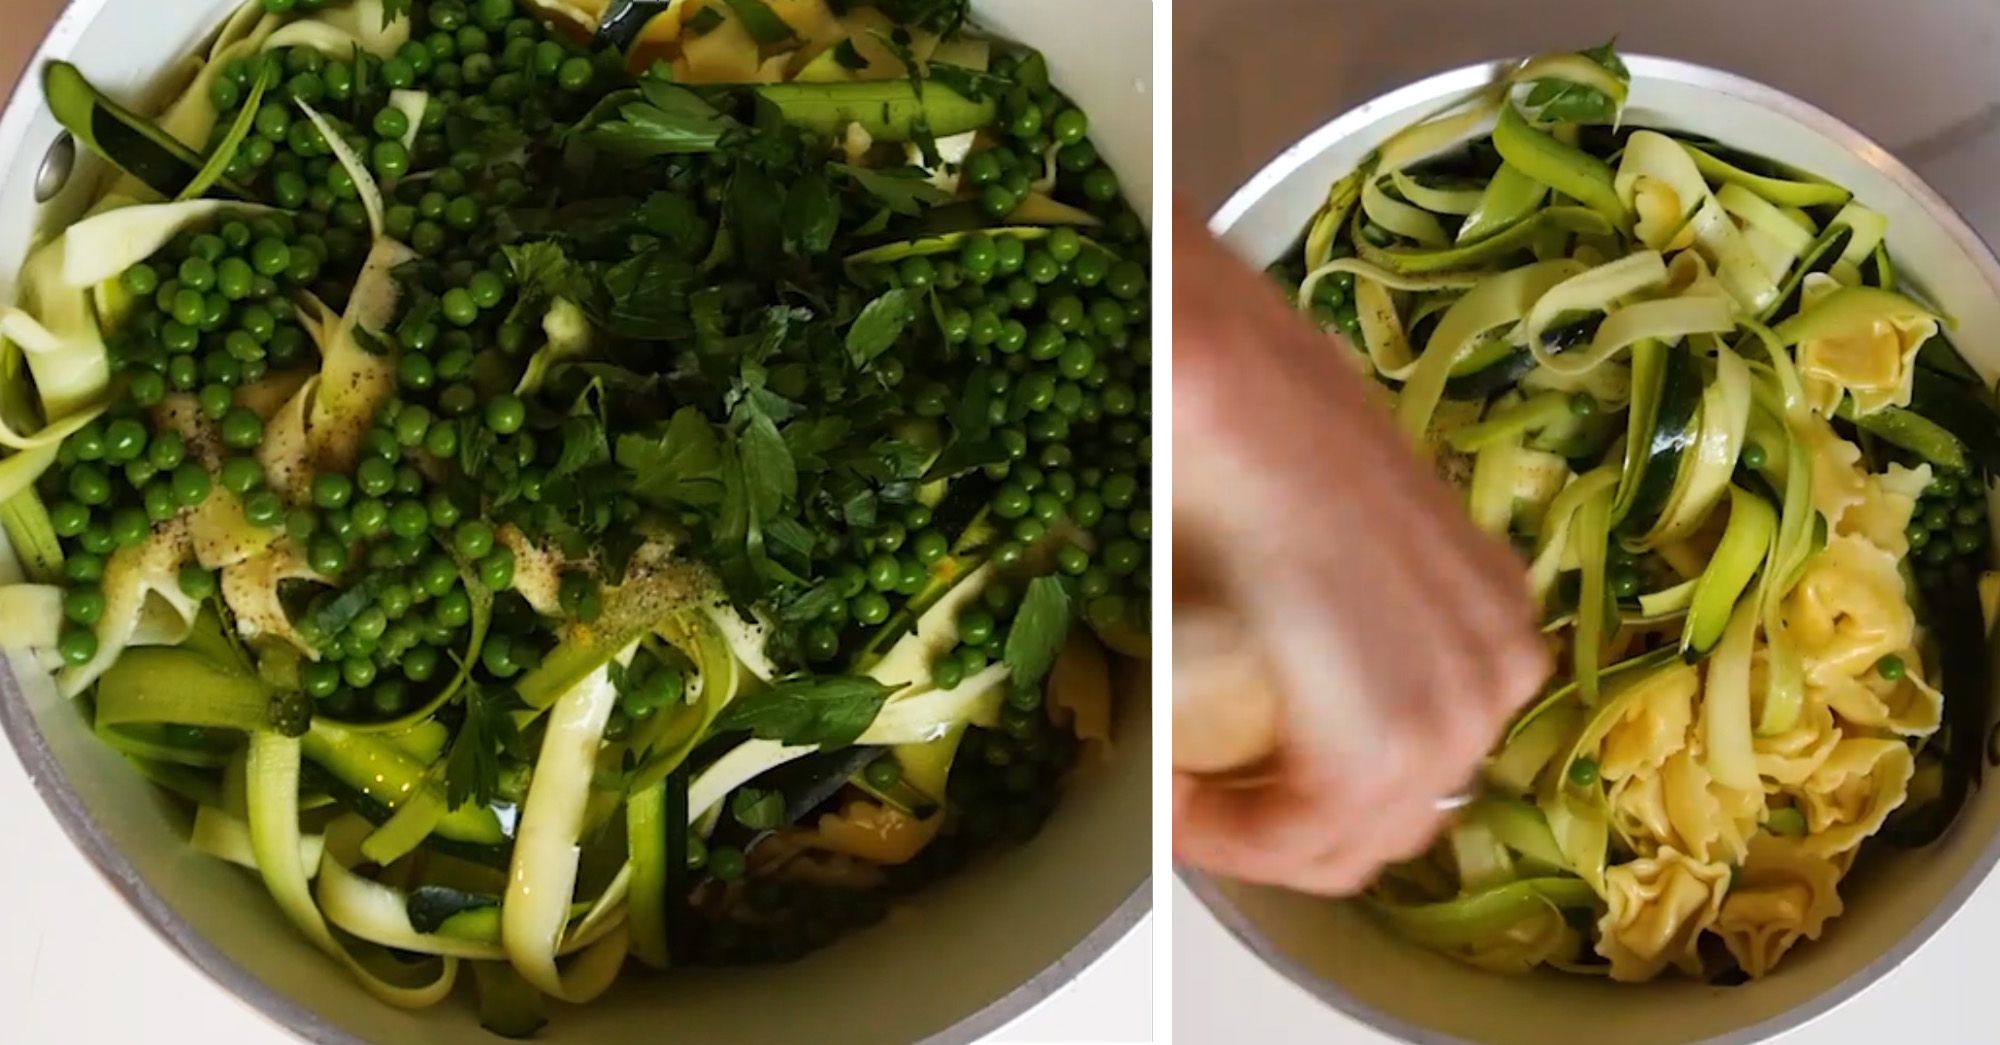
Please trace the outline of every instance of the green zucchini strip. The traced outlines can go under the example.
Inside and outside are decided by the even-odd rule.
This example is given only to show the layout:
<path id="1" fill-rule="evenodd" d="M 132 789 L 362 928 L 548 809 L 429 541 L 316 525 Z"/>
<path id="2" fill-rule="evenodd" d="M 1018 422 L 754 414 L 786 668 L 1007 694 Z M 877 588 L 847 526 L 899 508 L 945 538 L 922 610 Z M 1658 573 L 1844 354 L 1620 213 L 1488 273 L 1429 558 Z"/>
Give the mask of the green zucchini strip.
<path id="1" fill-rule="evenodd" d="M 358 733 L 322 719 L 315 719 L 302 741 L 304 755 L 361 796 L 394 812 L 423 790 L 436 790 L 437 784 L 428 777 L 426 764 L 379 734 Z M 491 809 L 467 805 L 449 811 L 435 824 L 435 832 L 444 838 L 481 846 L 499 845 L 507 839 L 496 814 Z"/>
<path id="2" fill-rule="evenodd" d="M 1524 879 L 1452 900 L 1433 904 L 1403 905 L 1370 898 L 1368 906 L 1394 925 L 1397 931 L 1426 945 L 1439 948 L 1465 947 L 1502 938 L 1526 920 L 1548 910 L 1590 909 L 1597 904 L 1597 894 L 1587 881 L 1566 877 Z"/>
<path id="3" fill-rule="evenodd" d="M 1683 653 L 1690 661 L 1707 655 L 1718 643 L 1735 615 L 1735 608 L 1749 588 L 1751 579 L 1766 562 L 1777 528 L 1778 514 L 1761 497 L 1730 485 L 1730 517 L 1723 536 L 1698 582 L 1690 607 L 1682 643 Z"/>
<path id="4" fill-rule="evenodd" d="M 301 855 L 298 800 L 301 744 L 299 740 L 261 731 L 250 737 L 248 765 L 249 801 L 249 827 L 256 864 L 275 902 L 300 931 L 327 955 L 348 968 L 366 991 L 387 1004 L 407 1008 L 425 1008 L 448 997 L 456 980 L 457 958 L 444 957 L 426 982 L 421 971 L 407 983 L 391 982 L 366 967 L 333 935 L 313 897 Z"/>
<path id="5" fill-rule="evenodd" d="M 249 828 L 245 821 L 218 808 L 198 804 L 191 830 L 190 845 L 198 851 L 251 870 L 258 870 Z M 300 860 L 310 876 L 318 873 L 325 844 L 324 835 L 301 835 L 300 842 Z"/>
<path id="6" fill-rule="evenodd" d="M 1693 160 L 1697 168 L 1705 178 L 1746 188 L 1777 205 L 1798 208 L 1844 205 L 1853 195 L 1842 187 L 1815 179 L 1781 179 L 1759 175 L 1743 170 L 1688 142 L 1680 141 L 1679 145 Z"/>
<path id="7" fill-rule="evenodd" d="M 1414 240 L 1427 247 L 1440 248 L 1450 242 L 1444 228 L 1434 215 L 1420 207 L 1391 198 L 1382 190 L 1380 177 L 1372 177 L 1364 180 L 1361 197 L 1362 211 L 1371 222 L 1399 236 Z"/>
<path id="8" fill-rule="evenodd" d="M 1475 525 L 1488 534 L 1504 538 L 1513 519 L 1515 479 L 1523 452 L 1520 429 L 1482 438 L 1477 450 L 1468 498 L 1469 513 Z"/>
<path id="9" fill-rule="evenodd" d="M 1605 490 L 1584 503 L 1578 510 L 1572 533 L 1572 546 L 1581 570 L 1581 583 L 1577 611 L 1576 632 L 1572 646 L 1572 677 L 1576 680 L 1581 698 L 1586 706 L 1596 704 L 1599 696 L 1599 672 L 1604 638 L 1616 627 L 1616 608 L 1609 598 L 1606 583 L 1606 562 L 1610 537 L 1610 510 L 1613 491 Z"/>
<path id="10" fill-rule="evenodd" d="M 1429 212 L 1459 216 L 1469 215 L 1477 209 L 1484 195 L 1483 189 L 1441 188 L 1424 185 L 1401 170 L 1388 172 L 1390 180 L 1404 199 Z"/>
<path id="11" fill-rule="evenodd" d="M 351 176 L 358 196 L 366 212 L 373 239 L 378 242 L 384 239 L 384 204 L 380 189 L 366 161 L 355 152 L 338 131 L 324 116 L 303 100 L 299 100 L 297 104 L 321 135 L 337 161 Z"/>
<path id="12" fill-rule="evenodd" d="M 248 732 L 271 727 L 271 703 L 278 693 L 262 679 L 230 670 L 209 658 L 182 647 L 146 647 L 127 650 L 96 682 L 96 722 L 106 725 L 154 723 L 233 729 Z"/>
<path id="13" fill-rule="evenodd" d="M 1486 279 L 1470 290 L 1448 309 L 1427 343 L 1400 396 L 1397 410 L 1400 427 L 1415 441 L 1422 443 L 1452 370 L 1493 329 L 1517 324 L 1546 292 L 1581 270 L 1580 262 L 1566 259 L 1535 263 Z"/>
<path id="14" fill-rule="evenodd" d="M 1331 246 L 1358 201 L 1363 172 L 1357 170 L 1329 186 L 1327 200 L 1313 220 L 1304 241 L 1304 266 L 1307 271 L 1316 270 L 1331 260 Z"/>
<path id="15" fill-rule="evenodd" d="M 668 830 L 685 830 L 684 825 L 667 823 L 666 781 L 644 787 L 631 790 L 626 800 L 626 821 L 629 857 L 633 881 L 627 912 L 632 956 L 647 966 L 663 970 L 669 966 L 666 911 L 668 880 Z"/>
<path id="16" fill-rule="evenodd" d="M 1504 161 L 1487 184 L 1479 201 L 1459 229 L 1455 242 L 1459 247 L 1475 244 L 1526 221 L 1541 208 L 1548 195 L 1548 188 Z"/>
<path id="17" fill-rule="evenodd" d="M 543 744 L 535 764 L 535 779 L 520 814 L 507 892 L 502 904 L 502 941 L 509 961 L 522 977 L 547 996 L 575 1004 L 586 1003 L 610 988 L 629 950 L 629 933 L 622 924 L 579 955 L 567 971 L 557 967 L 577 878 L 583 823 L 603 733 L 618 700 L 608 661 L 562 695 L 550 710 Z M 633 645 L 613 655 L 617 663 L 629 663 Z"/>
<path id="18" fill-rule="evenodd" d="M 1606 162 L 1533 127 L 1514 104 L 1503 104 L 1493 133 L 1492 142 L 1506 163 L 1555 192 L 1580 201 L 1610 225 L 1621 230 L 1629 227 L 1632 219 L 1614 184 L 1612 169 Z"/>
<path id="19" fill-rule="evenodd" d="M 11 546 L 12 556 L 7 556 L 0 548 L 0 568 L 8 581 L 24 579 L 42 584 L 50 584 L 61 580 L 65 557 L 49 514 L 33 489 L 18 491 L 0 502 L 0 533 Z M 8 459 L 9 462 L 24 456 L 42 453 L 37 449 Z M 7 476 L 0 474 L 0 487 L 6 486 Z M 8 471 L 5 463 L 0 463 L 0 473 Z"/>
<path id="20" fill-rule="evenodd" d="M 1750 672 L 1756 634 L 1761 615 L 1761 595 L 1754 592 L 1734 608 L 1710 660 L 1706 673 L 1703 710 L 1705 766 L 1711 775 L 1725 787 L 1748 790 L 1760 787 L 1755 760 Z M 1771 584 L 1768 573 L 1761 584 Z"/>
<path id="21" fill-rule="evenodd" d="M 1570 415 L 1571 403 L 1568 396 L 1555 392 L 1544 392 L 1518 403 L 1491 412 L 1479 422 L 1454 431 L 1446 440 L 1453 449 L 1466 453 L 1478 453 L 1488 445 L 1546 427 Z"/>
<path id="22" fill-rule="evenodd" d="M 146 260 L 186 230 L 226 214 L 254 215 L 271 212 L 267 207 L 230 200 L 190 199 L 168 203 L 133 205 L 102 212 L 83 219 L 68 227 L 60 241 L 65 244 L 60 271 L 62 286 L 83 290 L 118 276 L 133 265 Z"/>
<path id="23" fill-rule="evenodd" d="M 1729 485 L 1744 446 L 1753 404 L 1752 378 L 1746 364 L 1728 347 L 1718 347 L 1715 359 L 1716 375 L 1703 392 L 1697 432 L 1672 498 L 1654 528 L 1640 542 L 1651 547 L 1688 538 L 1705 522 Z"/>
<path id="24" fill-rule="evenodd" d="M 841 133 L 851 124 L 859 124 L 875 142 L 902 142 L 911 140 L 920 122 L 936 137 L 943 138 L 991 126 L 998 110 L 995 98 L 969 99 L 936 80 L 924 80 L 920 91 L 908 79 L 835 83 L 783 83 L 756 86 L 755 93 L 778 108 L 789 124 L 830 137 Z"/>
<path id="25" fill-rule="evenodd" d="M 47 651 L 56 648 L 64 618 L 64 588 L 50 584 L 13 583 L 0 586 L 0 634 L 4 634 L 6 648 Z"/>
<path id="26" fill-rule="evenodd" d="M 1408 274 L 1426 274 L 1474 269 L 1506 259 L 1530 247 L 1537 237 L 1551 230 L 1594 235 L 1607 235 L 1616 227 L 1591 210 L 1572 206 L 1551 206 L 1538 211 L 1530 218 L 1476 242 L 1439 249 L 1412 247 L 1377 248 L 1363 240 L 1358 241 L 1362 258 L 1392 270 Z"/>
<path id="27" fill-rule="evenodd" d="M 1530 567 L 1530 587 L 1536 599 L 1545 604 L 1554 587 L 1564 560 L 1571 547 L 1571 532 L 1578 509 L 1605 489 L 1616 489 L 1620 473 L 1615 467 L 1607 465 L 1577 477 L 1561 491 L 1546 512 L 1536 555 Z"/>
<path id="28" fill-rule="evenodd" d="M 166 130 L 128 110 L 97 90 L 71 62 L 56 61 L 48 63 L 43 74 L 44 95 L 56 120 L 79 141 L 139 185 L 162 198 L 175 199 L 193 182 L 202 167 L 201 157 Z M 242 199 L 248 192 L 224 180 L 223 189 Z"/>
<path id="29" fill-rule="evenodd" d="M 1501 115 L 1508 88 L 1506 84 L 1497 84 L 1482 90 L 1468 99 L 1453 103 L 1442 113 L 1397 132 L 1377 150 L 1375 169 L 1381 173 L 1408 169 L 1426 160 L 1493 133 L 1495 120 Z"/>
<path id="30" fill-rule="evenodd" d="M 253 128 L 260 104 L 271 82 L 270 74 L 260 73 L 242 103 L 242 107 L 232 124 L 193 179 L 174 197 L 177 202 L 201 197 L 220 180 Z"/>
<path id="31" fill-rule="evenodd" d="M 380 333 L 394 318 L 402 289 L 393 274 L 398 267 L 417 256 L 413 250 L 391 239 L 378 238 L 363 264 L 345 312 L 332 324 L 314 326 L 323 356 L 318 381 L 295 397 L 309 405 L 307 431 L 314 456 L 321 466 L 342 471 L 351 470 L 360 446 L 382 403 L 395 392 L 395 353 L 378 355 L 364 347 L 357 332 Z"/>
<path id="32" fill-rule="evenodd" d="M 1485 826 L 1501 844 L 1522 855 L 1555 869 L 1567 869 L 1567 858 L 1558 845 L 1541 810 L 1532 804 L 1523 800 L 1488 796 L 1474 803 L 1465 813 L 1465 819 Z"/>

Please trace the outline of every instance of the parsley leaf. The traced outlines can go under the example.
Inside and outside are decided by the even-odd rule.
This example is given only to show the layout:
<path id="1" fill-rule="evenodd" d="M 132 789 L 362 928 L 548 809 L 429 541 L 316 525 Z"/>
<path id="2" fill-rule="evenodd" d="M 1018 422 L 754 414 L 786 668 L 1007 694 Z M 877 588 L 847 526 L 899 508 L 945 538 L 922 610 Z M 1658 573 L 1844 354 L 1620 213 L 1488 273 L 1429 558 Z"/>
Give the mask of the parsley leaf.
<path id="1" fill-rule="evenodd" d="M 951 194 L 931 183 L 921 170 L 911 167 L 877 170 L 832 163 L 831 169 L 847 176 L 858 186 L 896 213 L 913 216 L 922 214 L 925 208 L 949 202 L 953 199 Z"/>
<path id="2" fill-rule="evenodd" d="M 550 240 L 502 246 L 502 250 L 518 286 L 526 293 L 544 300 L 561 297 L 580 302 L 589 301 L 593 285 L 585 269 L 572 261 L 558 243 Z"/>
<path id="3" fill-rule="evenodd" d="M 817 745 L 828 748 L 852 745 L 874 720 L 892 687 L 865 677 L 803 677 L 780 682 L 761 692 L 742 696 L 731 702 L 714 721 L 715 732 L 747 730 L 758 738 L 790 745 Z"/>
<path id="4" fill-rule="evenodd" d="M 1017 615 L 1009 630 L 1002 657 L 1012 670 L 1014 685 L 1021 686 L 1036 684 L 1050 671 L 1067 638 L 1072 618 L 1071 600 L 1061 581 L 1051 576 L 1042 576 L 1030 582 Z"/>
<path id="5" fill-rule="evenodd" d="M 687 195 L 674 192 L 658 192 L 649 196 L 641 206 L 637 216 L 641 227 L 658 236 L 674 256 L 694 261 L 707 253 L 714 238 L 713 227 Z"/>
<path id="6" fill-rule="evenodd" d="M 830 246 L 838 228 L 840 213 L 839 201 L 825 177 L 814 172 L 796 181 L 786 195 L 783 216 L 784 240 L 789 249 L 798 256 L 807 257 L 825 253 Z"/>
<path id="7" fill-rule="evenodd" d="M 918 294 L 914 289 L 899 287 L 885 292 L 864 307 L 847 332 L 845 343 L 848 354 L 857 368 L 864 368 L 893 345 L 916 316 Z"/>
<path id="8" fill-rule="evenodd" d="M 900 24 L 928 29 L 942 36 L 948 36 L 956 32 L 965 22 L 968 16 L 969 0 L 878 0 L 877 6 L 892 20 Z"/>
<path id="9" fill-rule="evenodd" d="M 473 683 L 464 687 L 464 719 L 447 758 L 446 767 L 448 807 L 455 809 L 470 803 L 483 806 L 492 802 L 498 791 L 501 770 L 500 757 L 504 753 L 520 758 L 526 758 L 525 746 L 514 722 L 501 700 Z"/>
<path id="10" fill-rule="evenodd" d="M 632 474 L 632 493 L 657 504 L 698 508 L 717 506 L 723 498 L 722 453 L 714 429 L 695 407 L 684 407 L 675 413 L 661 437 L 653 439 L 634 434 L 622 435 L 617 441 L 616 462 Z"/>
<path id="11" fill-rule="evenodd" d="M 686 87 L 648 77 L 642 79 L 640 88 L 646 101 L 623 105 L 618 111 L 619 120 L 602 122 L 589 132 L 590 143 L 605 151 L 631 160 L 663 155 L 714 152 L 725 137 L 738 127 L 737 123 Z"/>
<path id="12" fill-rule="evenodd" d="M 389 27 L 398 20 L 409 16 L 415 0 L 382 0 L 381 27 L 385 29 Z M 355 67 L 360 68 L 360 62 Z"/>

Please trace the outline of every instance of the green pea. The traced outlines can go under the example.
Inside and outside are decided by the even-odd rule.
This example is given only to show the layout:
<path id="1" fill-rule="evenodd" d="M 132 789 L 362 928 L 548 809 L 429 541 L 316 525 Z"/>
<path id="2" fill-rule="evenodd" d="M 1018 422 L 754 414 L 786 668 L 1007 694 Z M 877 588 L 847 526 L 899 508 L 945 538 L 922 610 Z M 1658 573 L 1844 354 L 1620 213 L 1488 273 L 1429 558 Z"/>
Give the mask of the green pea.
<path id="1" fill-rule="evenodd" d="M 1570 763 L 1567 775 L 1570 783 L 1578 788 L 1586 788 L 1595 785 L 1599 779 L 1599 766 L 1595 759 L 1582 756 Z"/>
<path id="2" fill-rule="evenodd" d="M 396 417 L 393 427 L 397 441 L 402 447 L 413 448 L 423 445 L 428 434 L 431 424 L 431 417 L 428 409 L 420 405 L 411 405 L 402 410 Z"/>
<path id="3" fill-rule="evenodd" d="M 262 467 L 256 459 L 248 457 L 233 457 L 223 463 L 220 470 L 220 481 L 222 486 L 231 493 L 239 495 L 247 494 L 262 484 L 264 476 Z"/>
<path id="4" fill-rule="evenodd" d="M 246 518 L 254 525 L 266 528 L 276 526 L 284 515 L 284 505 L 281 497 L 272 490 L 257 490 L 246 497 L 243 505 Z"/>
<path id="5" fill-rule="evenodd" d="M 489 401 L 485 409 L 485 419 L 487 427 L 497 435 L 510 435 L 520 430 L 525 421 L 526 415 L 525 406 L 519 398 L 510 394 L 504 394 Z"/>
<path id="6" fill-rule="evenodd" d="M 323 509 L 336 509 L 345 506 L 354 494 L 354 484 L 349 477 L 336 473 L 322 473 L 314 477 L 311 485 L 312 503 Z"/>
<path id="7" fill-rule="evenodd" d="M 462 514 L 460 507 L 450 496 L 441 490 L 432 493 L 427 499 L 427 513 L 433 526 L 440 529 L 448 529 L 457 525 Z"/>
<path id="8" fill-rule="evenodd" d="M 490 590 L 498 592 L 506 589 L 512 584 L 515 562 L 513 551 L 509 547 L 501 546 L 494 548 L 481 559 L 478 568 L 481 583 Z"/>
<path id="9" fill-rule="evenodd" d="M 1072 145 L 1083 140 L 1088 132 L 1088 119 L 1085 113 L 1078 109 L 1070 108 L 1058 113 L 1052 122 L 1053 138 L 1062 145 Z"/>
<path id="10" fill-rule="evenodd" d="M 237 450 L 252 450 L 262 441 L 263 429 L 262 421 L 255 413 L 244 407 L 231 407 L 221 421 L 221 437 L 225 446 Z"/>
<path id="11" fill-rule="evenodd" d="M 390 531 L 399 537 L 414 538 L 420 537 L 428 532 L 430 525 L 429 514 L 422 503 L 414 500 L 403 500 L 395 503 L 390 509 L 389 522 Z"/>
<path id="12" fill-rule="evenodd" d="M 481 559 L 493 549 L 494 537 L 492 528 L 482 521 L 472 520 L 459 524 L 453 536 L 454 547 L 461 556 L 467 559 Z"/>
<path id="13" fill-rule="evenodd" d="M 84 552 L 69 554 L 64 558 L 64 574 L 66 579 L 72 583 L 96 583 L 102 579 L 104 567 L 104 559 L 102 553 Z"/>
<path id="14" fill-rule="evenodd" d="M 347 685 L 356 689 L 362 689 L 371 685 L 377 677 L 377 667 L 373 660 L 362 656 L 355 656 L 344 659 L 341 665 L 342 679 Z"/>
<path id="15" fill-rule="evenodd" d="M 98 651 L 98 639 L 93 631 L 82 627 L 65 628 L 61 635 L 58 644 L 58 653 L 65 663 L 74 666 L 84 665 L 94 659 Z"/>
<path id="16" fill-rule="evenodd" d="M 388 531 L 388 503 L 377 496 L 369 496 L 355 502 L 351 512 L 354 517 L 354 532 L 365 540 L 383 536 L 384 531 Z"/>
<path id="17" fill-rule="evenodd" d="M 355 481 L 360 491 L 365 495 L 371 497 L 380 497 L 390 492 L 394 487 L 396 480 L 396 466 L 381 457 L 369 457 L 357 466 Z"/>
<path id="18" fill-rule="evenodd" d="M 72 623 L 88 626 L 96 624 L 102 617 L 105 610 L 105 597 L 103 591 L 96 587 L 78 587 L 67 590 L 64 597 L 64 615 Z"/>
<path id="19" fill-rule="evenodd" d="M 1969 555 L 1977 551 L 1986 544 L 1986 531 L 1979 527 L 1958 527 L 1952 530 L 1952 548 L 1962 555 Z"/>
<path id="20" fill-rule="evenodd" d="M 1110 203 L 1118 198 L 1120 189 L 1117 177 L 1108 167 L 1098 167 L 1087 173 L 1082 182 L 1083 193 L 1089 200 L 1099 203 Z"/>
<path id="21" fill-rule="evenodd" d="M 158 404 L 164 399 L 167 389 L 167 380 L 162 374 L 148 370 L 143 370 L 131 375 L 128 384 L 128 393 L 135 404 L 143 408 L 149 408 Z"/>
<path id="22" fill-rule="evenodd" d="M 308 551 L 308 562 L 314 570 L 324 575 L 334 575 L 340 573 L 347 564 L 348 554 L 346 544 L 332 532 L 316 535 L 310 543 Z"/>
<path id="23" fill-rule="evenodd" d="M 505 296 L 506 286 L 501 277 L 490 271 L 482 270 L 474 275 L 467 288 L 474 303 L 481 309 L 490 309 L 498 305 Z"/>
<path id="24" fill-rule="evenodd" d="M 850 611 L 857 622 L 870 626 L 880 624 L 888 618 L 890 608 L 886 597 L 878 591 L 867 591 L 855 597 L 850 603 Z"/>
<path id="25" fill-rule="evenodd" d="M 580 92 L 588 88 L 594 75 L 594 70 L 589 60 L 581 57 L 572 57 L 562 62 L 556 73 L 556 80 L 559 87 L 568 92 Z"/>

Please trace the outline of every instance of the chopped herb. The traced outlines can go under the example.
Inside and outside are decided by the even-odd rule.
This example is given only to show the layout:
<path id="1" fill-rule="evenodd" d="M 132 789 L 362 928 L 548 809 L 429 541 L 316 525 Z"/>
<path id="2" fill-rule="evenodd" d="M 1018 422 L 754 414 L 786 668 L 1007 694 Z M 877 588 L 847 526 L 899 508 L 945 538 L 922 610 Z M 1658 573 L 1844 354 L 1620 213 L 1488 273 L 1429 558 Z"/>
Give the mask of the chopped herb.
<path id="1" fill-rule="evenodd" d="M 1051 576 L 1042 576 L 1030 582 L 1016 618 L 1007 635 L 1003 655 L 1012 672 L 1014 685 L 1020 686 L 1038 683 L 1051 669 L 1067 638 L 1073 614 L 1070 597 L 1061 580 Z"/>
<path id="2" fill-rule="evenodd" d="M 779 682 L 765 690 L 740 697 L 727 706 L 713 724 L 717 732 L 747 730 L 758 738 L 790 745 L 815 745 L 831 748 L 853 744 L 872 723 L 891 688 L 872 679 L 856 677 L 804 677 Z"/>

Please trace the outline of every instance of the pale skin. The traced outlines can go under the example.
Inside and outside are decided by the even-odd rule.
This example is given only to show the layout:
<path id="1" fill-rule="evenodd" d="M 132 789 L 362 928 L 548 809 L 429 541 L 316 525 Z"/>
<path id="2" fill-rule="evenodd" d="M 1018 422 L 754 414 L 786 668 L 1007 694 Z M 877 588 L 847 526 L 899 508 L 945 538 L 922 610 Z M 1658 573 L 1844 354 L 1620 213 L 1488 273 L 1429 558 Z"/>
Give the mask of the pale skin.
<path id="1" fill-rule="evenodd" d="M 1444 823 L 1437 799 L 1464 790 L 1511 715 L 1537 690 L 1551 668 L 1548 651 L 1536 633 L 1521 560 L 1470 524 L 1459 496 L 1437 478 L 1371 395 L 1350 347 L 1308 327 L 1268 283 L 1210 238 L 1200 217 L 1183 206 L 1175 223 L 1174 538 L 1177 619 L 1234 622 L 1242 639 L 1216 643 L 1225 660 L 1176 648 L 1176 727 L 1228 744 L 1263 728 L 1266 752 L 1242 773 L 1188 772 L 1177 735 L 1173 830 L 1176 860 L 1221 875 L 1335 896 L 1364 888 L 1385 865 L 1422 853 Z M 1232 706 L 1252 725 L 1229 732 L 1214 717 L 1183 719 L 1182 708 Z"/>

